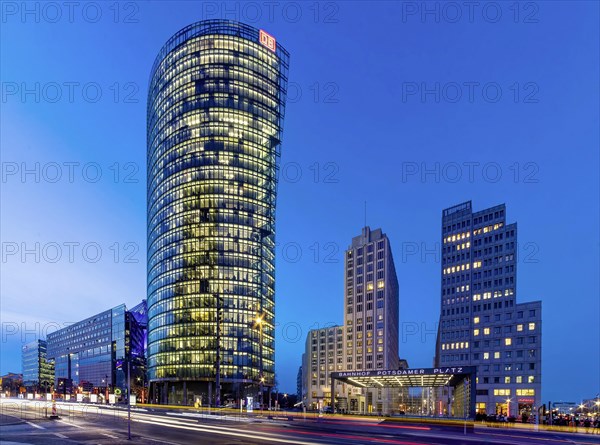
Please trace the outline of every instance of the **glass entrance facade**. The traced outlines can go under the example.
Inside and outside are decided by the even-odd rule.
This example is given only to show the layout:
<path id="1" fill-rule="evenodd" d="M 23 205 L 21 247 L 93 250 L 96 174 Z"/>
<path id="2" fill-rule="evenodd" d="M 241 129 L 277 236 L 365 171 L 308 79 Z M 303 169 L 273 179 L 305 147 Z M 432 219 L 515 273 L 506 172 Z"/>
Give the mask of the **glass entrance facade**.
<path id="1" fill-rule="evenodd" d="M 274 382 L 275 251 L 275 209 L 278 162 L 282 138 L 289 55 L 269 34 L 246 25 L 226 20 L 207 20 L 190 25 L 173 36 L 160 51 L 151 72 L 147 112 L 148 179 L 147 188 L 148 256 L 148 370 L 155 402 L 191 403 L 201 397 L 205 403 L 213 403 L 211 389 L 219 374 L 223 392 L 221 400 L 236 399 L 248 388 L 260 384 L 269 387 Z"/>

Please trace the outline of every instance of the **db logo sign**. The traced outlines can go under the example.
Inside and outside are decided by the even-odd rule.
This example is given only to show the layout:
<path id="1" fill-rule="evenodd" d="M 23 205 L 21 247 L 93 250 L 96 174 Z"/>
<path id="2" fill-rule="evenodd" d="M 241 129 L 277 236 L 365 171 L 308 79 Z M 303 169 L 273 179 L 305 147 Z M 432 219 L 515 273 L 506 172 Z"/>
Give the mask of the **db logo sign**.
<path id="1" fill-rule="evenodd" d="M 270 49 L 270 50 L 275 51 L 276 49 L 276 42 L 275 38 L 266 32 L 262 30 L 260 30 L 259 35 L 260 43 Z"/>

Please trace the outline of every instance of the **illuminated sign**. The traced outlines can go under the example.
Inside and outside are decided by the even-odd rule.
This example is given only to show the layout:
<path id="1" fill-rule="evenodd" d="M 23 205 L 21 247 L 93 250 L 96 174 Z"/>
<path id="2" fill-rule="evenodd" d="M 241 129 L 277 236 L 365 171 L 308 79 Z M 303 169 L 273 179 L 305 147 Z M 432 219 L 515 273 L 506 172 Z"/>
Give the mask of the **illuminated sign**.
<path id="1" fill-rule="evenodd" d="M 373 377 L 392 376 L 415 375 L 444 375 L 467 374 L 474 372 L 473 367 L 447 367 L 443 368 L 425 368 L 388 370 L 366 371 L 355 371 L 331 373 L 331 376 L 335 378 L 360 377 Z"/>
<path id="2" fill-rule="evenodd" d="M 270 49 L 270 50 L 275 51 L 276 49 L 276 42 L 275 38 L 266 32 L 260 29 L 259 33 L 259 37 L 260 43 Z"/>

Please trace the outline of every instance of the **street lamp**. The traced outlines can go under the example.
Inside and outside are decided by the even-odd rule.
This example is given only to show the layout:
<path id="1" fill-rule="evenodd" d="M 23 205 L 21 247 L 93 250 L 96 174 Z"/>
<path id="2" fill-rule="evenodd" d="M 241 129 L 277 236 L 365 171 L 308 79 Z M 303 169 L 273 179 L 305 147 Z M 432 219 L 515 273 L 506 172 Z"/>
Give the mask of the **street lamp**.
<path id="1" fill-rule="evenodd" d="M 135 378 L 138 383 L 141 382 L 141 388 L 142 386 L 141 395 L 141 403 L 145 403 L 145 397 L 146 399 L 145 392 L 145 375 L 142 375 L 142 377 L 139 376 Z"/>
<path id="2" fill-rule="evenodd" d="M 263 319 L 261 315 L 258 315 L 255 320 L 255 324 L 258 328 L 259 332 L 259 386 L 260 395 L 259 400 L 261 411 L 263 407 L 263 387 L 264 383 L 263 368 L 263 341 L 262 337 L 263 333 L 262 325 L 263 323 Z"/>
<path id="3" fill-rule="evenodd" d="M 138 383 L 138 386 L 141 381 L 141 379 L 138 375 L 136 378 L 136 382 Z M 141 403 L 143 403 L 143 386 L 142 388 L 142 392 Z"/>
<path id="4" fill-rule="evenodd" d="M 262 313 L 264 306 L 264 301 L 263 286 L 264 282 L 263 277 L 264 273 L 263 266 L 264 257 L 263 256 L 264 240 L 268 238 L 271 234 L 269 230 L 262 228 L 257 231 L 258 232 L 253 233 L 252 238 L 259 244 L 257 248 L 259 259 L 259 279 L 258 286 L 259 310 L 260 315 L 257 316 L 255 321 L 257 326 L 259 327 L 260 357 L 259 367 L 260 385 L 260 400 L 261 408 L 262 410 L 263 398 L 263 385 L 264 381 L 263 368 L 263 348 L 262 329 L 263 319 Z M 271 398 L 269 395 L 269 406 L 271 402 Z"/>

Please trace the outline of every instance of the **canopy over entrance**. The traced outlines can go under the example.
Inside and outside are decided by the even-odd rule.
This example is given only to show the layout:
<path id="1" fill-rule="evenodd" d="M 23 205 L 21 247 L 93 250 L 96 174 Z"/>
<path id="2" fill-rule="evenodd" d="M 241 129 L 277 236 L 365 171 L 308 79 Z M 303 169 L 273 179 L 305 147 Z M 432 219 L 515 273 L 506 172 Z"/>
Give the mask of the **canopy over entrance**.
<path id="1" fill-rule="evenodd" d="M 331 394 L 335 394 L 335 380 L 357 387 L 368 388 L 399 388 L 404 389 L 417 387 L 426 388 L 451 388 L 454 402 L 456 406 L 456 412 L 464 413 L 469 417 L 474 418 L 475 414 L 476 379 L 476 367 L 463 367 L 418 368 L 410 369 L 385 369 L 366 371 L 354 371 L 334 372 L 330 374 L 331 380 Z M 335 413 L 335 403 L 332 403 L 332 407 Z"/>

